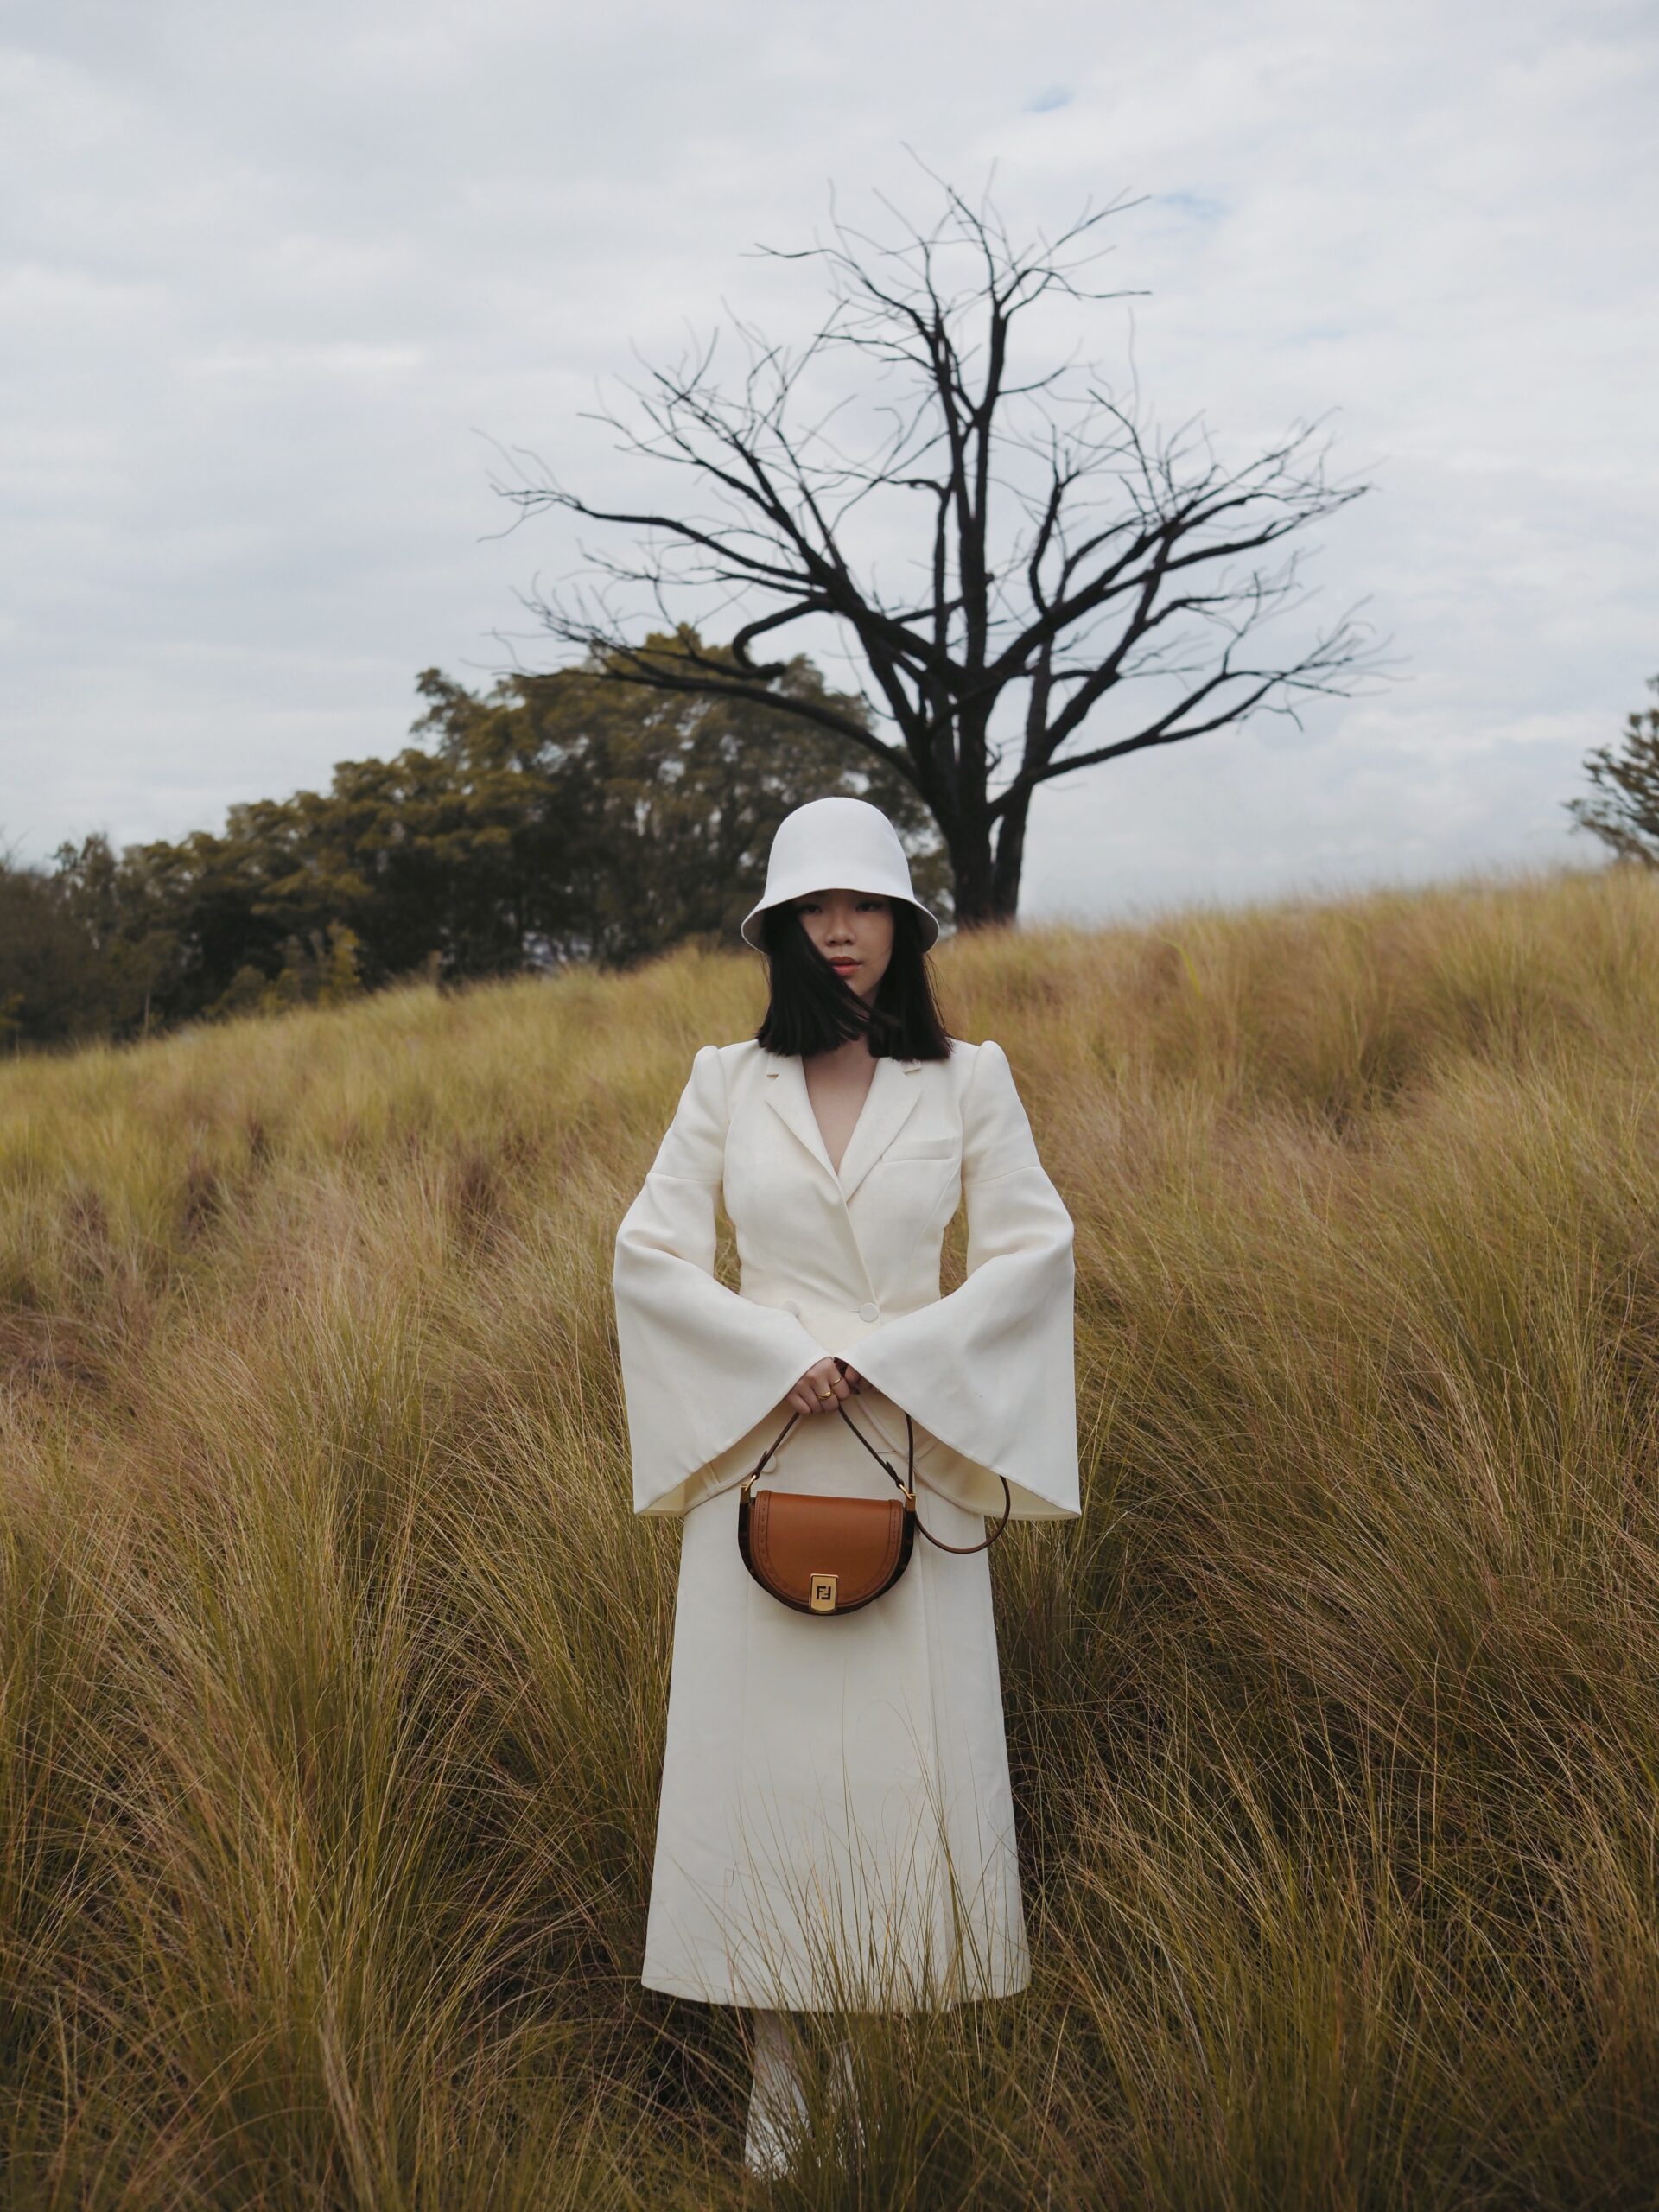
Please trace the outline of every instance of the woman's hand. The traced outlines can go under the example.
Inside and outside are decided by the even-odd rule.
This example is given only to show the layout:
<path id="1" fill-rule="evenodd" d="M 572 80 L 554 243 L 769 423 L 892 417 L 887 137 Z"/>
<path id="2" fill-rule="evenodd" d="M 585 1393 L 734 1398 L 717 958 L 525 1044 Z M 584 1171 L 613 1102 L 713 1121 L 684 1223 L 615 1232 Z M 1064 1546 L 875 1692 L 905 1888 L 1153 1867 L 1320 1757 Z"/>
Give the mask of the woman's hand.
<path id="1" fill-rule="evenodd" d="M 862 1377 L 846 1362 L 828 1355 L 808 1370 L 787 1395 L 785 1402 L 804 1414 L 827 1413 L 849 1396 L 850 1391 L 861 1391 Z"/>

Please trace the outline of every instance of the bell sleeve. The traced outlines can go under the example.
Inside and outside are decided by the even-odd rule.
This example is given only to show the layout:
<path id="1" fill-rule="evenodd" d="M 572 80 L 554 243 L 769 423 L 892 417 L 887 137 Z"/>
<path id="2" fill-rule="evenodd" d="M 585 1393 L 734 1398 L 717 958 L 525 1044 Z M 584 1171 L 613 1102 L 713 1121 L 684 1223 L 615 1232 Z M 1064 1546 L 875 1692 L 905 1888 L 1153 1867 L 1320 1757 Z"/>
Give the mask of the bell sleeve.
<path id="1" fill-rule="evenodd" d="M 624 1389 L 636 1514 L 681 1515 L 696 1502 L 701 1471 L 758 1424 L 825 1352 L 797 1317 L 741 1297 L 715 1278 L 716 1205 L 722 1179 L 728 1120 L 724 1067 L 716 1046 L 699 1048 L 673 1118 L 643 1184 L 616 1232 L 613 1274 L 619 1359 Z"/>
<path id="2" fill-rule="evenodd" d="M 1014 1517 L 1073 1518 L 1080 1513 L 1074 1357 L 1074 1228 L 1065 1205 L 1043 1168 L 1006 1054 L 997 1043 L 982 1043 L 964 1090 L 962 1180 L 969 1230 L 964 1281 L 949 1294 L 836 1347 L 859 1371 L 954 1452 L 1009 1483 Z"/>

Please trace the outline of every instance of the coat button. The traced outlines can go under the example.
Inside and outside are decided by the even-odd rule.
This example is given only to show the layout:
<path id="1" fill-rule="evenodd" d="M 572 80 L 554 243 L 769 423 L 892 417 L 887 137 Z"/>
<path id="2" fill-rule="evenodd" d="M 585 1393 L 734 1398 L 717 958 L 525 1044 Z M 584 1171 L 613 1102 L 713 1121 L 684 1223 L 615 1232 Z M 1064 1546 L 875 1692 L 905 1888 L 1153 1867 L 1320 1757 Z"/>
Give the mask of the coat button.
<path id="1" fill-rule="evenodd" d="M 866 1301 L 858 1310 L 860 1319 L 868 1323 L 874 1323 L 880 1319 L 880 1309 L 874 1302 Z"/>
<path id="2" fill-rule="evenodd" d="M 784 1301 L 783 1310 L 798 1319 L 802 1310 L 799 1302 L 791 1299 Z"/>

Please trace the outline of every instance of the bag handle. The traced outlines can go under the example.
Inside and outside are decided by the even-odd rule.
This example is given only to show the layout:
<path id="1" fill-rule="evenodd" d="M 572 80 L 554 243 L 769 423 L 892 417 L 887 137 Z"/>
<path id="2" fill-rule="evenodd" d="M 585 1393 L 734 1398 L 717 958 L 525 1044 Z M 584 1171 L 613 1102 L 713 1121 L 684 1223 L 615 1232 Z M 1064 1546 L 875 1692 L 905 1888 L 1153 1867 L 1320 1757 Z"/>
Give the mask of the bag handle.
<path id="1" fill-rule="evenodd" d="M 836 1410 L 859 1442 L 880 1465 L 902 1494 L 906 1511 L 913 1515 L 918 1530 L 934 1548 L 959 1555 L 969 1555 L 987 1550 L 1005 1532 L 1011 1516 L 1011 1492 L 1006 1478 L 999 1476 L 1004 1498 L 1003 1516 L 991 1532 L 980 1544 L 952 1546 L 931 1535 L 921 1520 L 915 1497 L 913 1421 L 907 1411 L 905 1414 L 907 1435 L 906 1478 L 902 1480 L 888 1460 L 871 1444 L 849 1414 L 844 1401 L 836 1401 Z M 746 1498 L 802 1415 L 798 1409 L 791 1415 L 739 1487 Z M 845 1362 L 836 1361 L 844 1372 Z"/>

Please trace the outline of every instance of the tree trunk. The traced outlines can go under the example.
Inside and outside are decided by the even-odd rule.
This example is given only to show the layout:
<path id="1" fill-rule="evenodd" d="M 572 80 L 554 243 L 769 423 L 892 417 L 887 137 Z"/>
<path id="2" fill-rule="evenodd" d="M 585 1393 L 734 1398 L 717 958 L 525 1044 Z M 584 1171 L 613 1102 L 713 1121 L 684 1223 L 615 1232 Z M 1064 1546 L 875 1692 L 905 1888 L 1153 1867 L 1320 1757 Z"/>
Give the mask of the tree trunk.
<path id="1" fill-rule="evenodd" d="M 1016 917 L 1022 875 L 1026 831 L 1031 794 L 1027 791 L 1001 817 L 993 870 L 992 888 L 997 919 L 1011 923 Z"/>
<path id="2" fill-rule="evenodd" d="M 994 855 L 992 849 L 991 824 L 982 817 L 976 822 L 944 825 L 954 875 L 955 918 L 957 927 L 966 930 L 1007 925 L 1016 918 L 1024 831 L 1023 807 L 1012 843 L 1007 832 L 1015 826 L 1009 817 Z"/>

